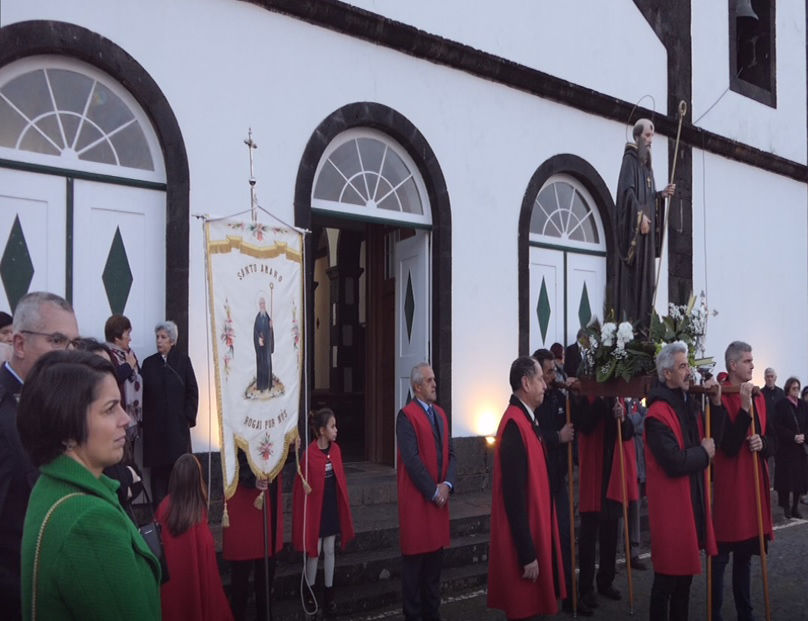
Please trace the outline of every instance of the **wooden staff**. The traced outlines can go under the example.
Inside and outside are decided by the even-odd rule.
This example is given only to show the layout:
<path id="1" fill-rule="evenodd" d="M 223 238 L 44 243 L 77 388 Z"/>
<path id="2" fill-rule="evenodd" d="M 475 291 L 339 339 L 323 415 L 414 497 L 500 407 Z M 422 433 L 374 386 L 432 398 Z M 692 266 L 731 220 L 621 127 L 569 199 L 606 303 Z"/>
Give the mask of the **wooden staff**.
<path id="1" fill-rule="evenodd" d="M 630 615 L 634 615 L 633 603 L 634 599 L 633 592 L 633 585 L 631 563 L 631 554 L 629 533 L 628 518 L 627 486 L 622 441 L 622 420 L 620 416 L 617 419 L 617 430 L 618 434 L 617 443 L 617 448 L 620 457 L 622 500 L 624 531 L 624 546 L 626 553 L 626 562 L 629 591 L 629 609 Z M 625 408 L 621 405 L 624 410 Z"/>
<path id="2" fill-rule="evenodd" d="M 665 202 L 662 232 L 662 237 L 660 245 L 660 259 L 657 270 L 651 309 L 653 311 L 657 297 L 657 293 L 659 285 L 662 261 L 664 256 L 664 252 L 668 222 L 669 203 L 672 197 L 668 196 Z M 674 182 L 676 166 L 678 157 L 678 151 L 682 121 L 687 111 L 687 104 L 684 100 L 680 100 L 678 108 L 678 116 L 679 118 L 673 159 L 669 184 Z"/>
<path id="3" fill-rule="evenodd" d="M 575 528 L 574 509 L 574 492 L 573 469 L 573 445 L 570 441 L 567 445 L 568 469 L 569 522 L 570 538 L 570 552 L 572 603 L 573 617 L 577 617 L 577 587 L 576 564 Z M 571 412 L 569 391 L 566 392 L 566 423 L 571 424 Z"/>
<path id="4" fill-rule="evenodd" d="M 753 451 L 753 464 L 755 495 L 757 513 L 758 533 L 764 594 L 767 621 L 771 621 L 766 551 L 764 537 L 764 530 L 762 510 L 762 503 L 760 487 L 760 475 L 758 471 L 760 460 L 759 451 Z M 755 430 L 755 425 L 754 420 L 755 416 L 754 399 L 751 402 L 750 412 L 752 419 L 750 427 L 750 436 L 754 434 Z"/>
<path id="5" fill-rule="evenodd" d="M 706 596 L 707 604 L 707 621 L 712 621 L 712 557 L 707 550 L 707 592 Z M 711 437 L 711 403 L 709 398 L 705 394 L 706 402 L 705 413 L 706 417 L 705 430 L 705 437 Z M 712 460 L 708 459 L 708 464 L 706 488 L 706 493 L 707 507 L 710 508 L 711 504 L 711 486 Z"/>

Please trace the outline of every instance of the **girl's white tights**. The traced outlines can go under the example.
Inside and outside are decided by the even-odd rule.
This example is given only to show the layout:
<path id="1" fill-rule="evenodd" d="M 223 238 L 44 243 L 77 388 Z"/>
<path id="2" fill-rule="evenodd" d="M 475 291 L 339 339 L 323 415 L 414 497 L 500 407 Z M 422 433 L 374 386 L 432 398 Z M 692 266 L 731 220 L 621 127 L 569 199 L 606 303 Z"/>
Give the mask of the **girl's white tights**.
<path id="1" fill-rule="evenodd" d="M 324 581 L 325 587 L 329 588 L 333 586 L 333 580 L 335 564 L 335 554 L 334 550 L 335 544 L 335 535 L 318 539 L 318 553 L 317 557 L 306 557 L 306 578 L 309 585 L 313 586 L 315 582 L 319 556 L 322 550 L 324 560 Z"/>

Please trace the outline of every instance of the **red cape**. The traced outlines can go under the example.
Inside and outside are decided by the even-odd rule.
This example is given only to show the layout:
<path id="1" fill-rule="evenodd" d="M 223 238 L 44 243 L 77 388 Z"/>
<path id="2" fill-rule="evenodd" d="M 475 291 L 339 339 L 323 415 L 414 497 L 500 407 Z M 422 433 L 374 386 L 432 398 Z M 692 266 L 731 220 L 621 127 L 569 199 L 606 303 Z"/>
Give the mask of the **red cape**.
<path id="1" fill-rule="evenodd" d="M 761 500 L 764 536 L 773 540 L 768 468 L 765 458 L 756 460 L 744 444 L 736 457 L 729 457 L 718 448 L 714 460 L 714 527 L 717 541 L 723 543 L 739 542 L 759 537 L 756 502 L 754 487 L 754 463 L 758 463 L 759 484 Z M 722 401 L 731 421 L 736 420 L 740 407 L 740 394 L 723 394 Z M 760 394 L 754 397 L 754 407 L 764 436 L 767 428 L 767 415 L 764 396 Z"/>
<path id="2" fill-rule="evenodd" d="M 204 621 L 232 621 L 233 617 L 223 589 L 217 565 L 214 541 L 207 522 L 207 514 L 203 515 L 203 520 L 178 537 L 174 537 L 168 528 L 167 519 L 170 503 L 170 495 L 161 502 L 156 515 L 157 521 L 161 524 L 163 545 L 170 578 L 161 588 L 162 620 L 167 621 L 182 621 L 189 619 Z"/>
<path id="3" fill-rule="evenodd" d="M 306 499 L 300 476 L 295 476 L 293 488 L 293 504 L 292 541 L 296 550 L 301 551 L 305 550 L 307 555 L 314 558 L 318 557 L 318 546 L 325 486 L 325 470 L 328 459 L 314 440 L 304 453 L 301 469 L 304 475 L 308 472 L 308 482 L 313 489 Z M 341 451 L 336 442 L 332 442 L 329 451 L 329 455 L 337 485 L 337 502 L 340 524 L 341 544 L 342 550 L 350 540 L 354 538 L 354 529 Z M 304 540 L 304 515 L 305 517 L 305 543 Z M 308 471 L 304 461 L 308 459 Z"/>
<path id="4" fill-rule="evenodd" d="M 652 560 L 655 572 L 670 575 L 693 575 L 701 573 L 701 560 L 691 494 L 690 476 L 669 477 L 658 463 L 646 440 L 645 445 L 648 505 L 651 534 Z M 676 437 L 680 448 L 684 450 L 684 441 L 678 417 L 672 407 L 664 401 L 655 401 L 648 410 L 647 417 L 658 420 L 671 429 Z M 708 469 L 704 469 L 704 503 L 706 508 L 705 549 L 709 555 L 717 555 L 717 550 L 710 506 L 707 501 Z M 699 418 L 699 440 L 703 439 L 704 431 Z"/>
<path id="5" fill-rule="evenodd" d="M 503 610 L 509 618 L 524 618 L 536 615 L 555 614 L 557 610 L 553 571 L 553 547 L 555 545 L 559 568 L 562 560 L 555 513 L 552 508 L 544 449 L 519 406 L 510 405 L 503 416 L 498 429 L 496 441 L 492 495 L 487 606 Z M 535 583 L 522 578 L 523 569 L 519 563 L 504 504 L 500 459 L 500 448 L 505 425 L 512 420 L 517 424 L 526 450 L 529 475 L 525 492 L 528 512 L 528 519 L 539 566 L 539 576 Z M 562 599 L 566 592 L 562 571 L 558 577 Z"/>
<path id="6" fill-rule="evenodd" d="M 579 450 L 579 512 L 600 512 L 602 508 L 602 491 L 604 451 L 605 421 L 601 420 L 591 434 L 578 434 Z M 607 488 L 607 498 L 622 503 L 621 471 L 617 446 L 622 444 L 627 488 L 627 501 L 637 500 L 639 496 L 637 477 L 636 449 L 633 438 L 620 443 L 615 435 L 615 449 L 612 454 L 612 461 Z M 616 420 L 609 423 L 617 425 Z"/>
<path id="7" fill-rule="evenodd" d="M 429 553 L 450 546 L 450 523 L 448 503 L 440 507 L 425 498 L 412 481 L 406 471 L 399 450 L 397 463 L 398 487 L 398 506 L 400 525 L 400 541 L 402 554 L 408 555 Z M 438 459 L 432 427 L 425 410 L 413 399 L 401 411 L 409 420 L 415 431 L 419 454 L 429 474 L 437 483 L 446 480 L 449 460 L 448 434 L 449 426 L 445 413 L 437 404 L 433 404 L 436 413 L 443 418 L 442 448 L 443 453 L 442 470 L 439 474 L 437 470 Z"/>
<path id="8" fill-rule="evenodd" d="M 245 487 L 239 484 L 233 496 L 226 500 L 230 526 L 222 529 L 223 537 L 223 559 L 231 561 L 253 560 L 264 557 L 264 541 L 262 521 L 263 509 L 256 509 L 254 504 L 261 491 L 253 487 Z M 281 492 L 282 486 L 281 473 L 277 477 L 277 493 L 275 498 L 277 533 L 273 540 L 271 513 L 267 504 L 266 521 L 269 540 L 274 542 L 276 546 L 269 545 L 269 556 L 273 556 L 283 548 L 283 507 Z M 267 489 L 264 500 L 269 501 Z"/>

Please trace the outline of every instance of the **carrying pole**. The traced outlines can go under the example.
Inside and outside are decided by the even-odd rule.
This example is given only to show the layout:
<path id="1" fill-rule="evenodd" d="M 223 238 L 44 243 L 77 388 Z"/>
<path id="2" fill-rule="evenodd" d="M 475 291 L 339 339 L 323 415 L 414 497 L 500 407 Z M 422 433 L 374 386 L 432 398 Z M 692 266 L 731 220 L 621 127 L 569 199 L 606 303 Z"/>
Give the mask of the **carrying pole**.
<path id="1" fill-rule="evenodd" d="M 627 485 L 626 478 L 622 441 L 622 417 L 617 417 L 617 441 L 616 448 L 620 457 L 622 500 L 624 531 L 624 548 L 626 552 L 626 562 L 629 592 L 629 611 L 630 615 L 634 615 L 634 598 L 632 574 L 631 563 L 631 552 L 628 521 Z"/>
<path id="2" fill-rule="evenodd" d="M 570 441 L 567 445 L 568 471 L 569 521 L 571 581 L 572 594 L 571 599 L 572 603 L 573 617 L 577 617 L 577 587 L 576 564 L 575 528 L 574 507 L 573 454 L 573 445 Z M 566 423 L 571 424 L 571 412 L 569 391 L 567 391 L 566 398 Z"/>
<path id="3" fill-rule="evenodd" d="M 760 486 L 760 475 L 759 471 L 760 461 L 760 454 L 758 450 L 753 453 L 753 465 L 756 507 L 757 512 L 758 534 L 761 564 L 761 570 L 763 581 L 764 597 L 766 612 L 766 620 L 771 621 L 767 560 L 764 536 L 764 528 L 762 510 L 762 502 Z M 755 427 L 755 417 L 754 398 L 752 398 L 750 413 L 752 419 L 750 427 L 750 436 L 754 433 Z"/>
<path id="4" fill-rule="evenodd" d="M 712 557 L 707 551 L 707 569 L 706 573 L 707 577 L 707 589 L 706 593 L 707 609 L 706 621 L 712 621 Z M 707 506 L 711 507 L 712 460 L 709 460 L 708 465 L 706 487 L 705 485 Z M 709 398 L 705 396 L 706 401 L 705 412 L 706 417 L 705 432 L 705 437 L 711 438 L 711 403 Z"/>

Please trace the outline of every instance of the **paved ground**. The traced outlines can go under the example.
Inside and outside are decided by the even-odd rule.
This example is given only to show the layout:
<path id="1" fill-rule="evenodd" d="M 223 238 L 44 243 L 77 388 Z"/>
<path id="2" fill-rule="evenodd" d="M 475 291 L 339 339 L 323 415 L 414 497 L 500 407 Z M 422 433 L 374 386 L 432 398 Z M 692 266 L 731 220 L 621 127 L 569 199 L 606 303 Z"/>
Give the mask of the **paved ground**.
<path id="1" fill-rule="evenodd" d="M 775 541 L 770 547 L 768 562 L 769 587 L 772 619 L 778 621 L 791 621 L 808 620 L 808 520 L 795 520 L 775 525 Z M 620 602 L 604 601 L 601 597 L 601 604 L 593 618 L 611 621 L 647 619 L 649 598 L 653 574 L 652 570 L 632 573 L 635 598 L 633 615 L 629 613 L 627 575 L 624 564 L 621 560 L 615 585 L 624 594 L 624 600 Z M 481 590 L 445 598 L 441 611 L 442 618 L 448 621 L 505 620 L 503 613 L 486 609 L 486 592 Z M 704 574 L 693 579 L 690 603 L 690 618 L 694 620 L 706 619 L 706 578 Z M 756 619 L 766 619 L 760 564 L 758 557 L 753 557 L 752 593 Z M 723 615 L 726 621 L 736 618 L 732 599 L 730 582 L 731 568 L 728 567 L 725 582 L 725 593 Z M 396 621 L 401 618 L 400 608 L 365 617 L 364 621 L 381 620 Z M 562 613 L 559 617 L 564 618 L 569 616 Z"/>

